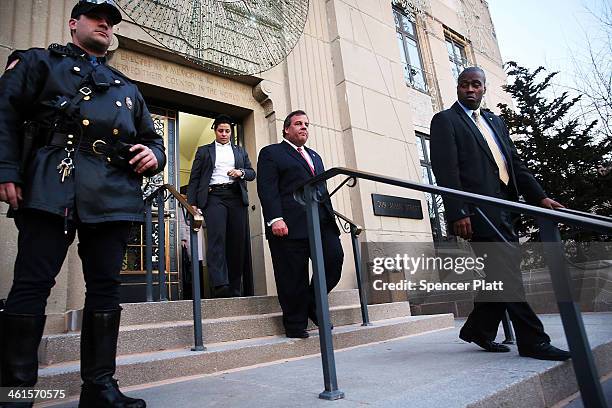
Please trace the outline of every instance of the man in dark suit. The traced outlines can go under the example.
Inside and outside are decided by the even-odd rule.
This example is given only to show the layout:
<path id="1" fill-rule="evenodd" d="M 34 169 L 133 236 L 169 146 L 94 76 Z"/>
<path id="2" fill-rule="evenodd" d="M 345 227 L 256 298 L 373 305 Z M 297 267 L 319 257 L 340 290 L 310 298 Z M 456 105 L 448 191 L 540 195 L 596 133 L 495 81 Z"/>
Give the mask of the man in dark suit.
<path id="1" fill-rule="evenodd" d="M 245 149 L 231 143 L 232 118 L 221 114 L 213 124 L 216 139 L 213 143 L 199 147 L 192 166 L 187 193 L 187 199 L 190 204 L 203 212 L 206 224 L 207 242 L 207 263 L 215 297 L 241 296 L 241 279 L 246 251 L 249 240 L 247 228 L 247 216 L 248 196 L 246 182 L 254 180 L 256 176 Z"/>
<path id="2" fill-rule="evenodd" d="M 529 203 L 551 209 L 562 208 L 561 204 L 549 198 L 521 160 L 502 119 L 488 111 L 479 108 L 486 89 L 485 71 L 477 67 L 469 67 L 459 75 L 457 89 L 458 101 L 451 108 L 435 114 L 431 122 L 431 160 L 438 185 L 459 190 L 515 201 L 522 195 Z M 474 301 L 474 308 L 460 332 L 460 338 L 468 342 L 473 342 L 489 352 L 508 352 L 509 347 L 494 342 L 502 316 L 507 310 L 516 330 L 518 351 L 521 356 L 550 360 L 565 360 L 570 357 L 569 353 L 552 346 L 541 322 L 525 300 L 520 271 L 520 254 L 517 250 L 518 237 L 515 231 L 511 214 L 506 211 L 485 206 L 481 209 L 502 235 L 503 239 L 479 216 L 471 206 L 457 199 L 444 198 L 447 219 L 457 236 L 479 243 L 483 242 L 492 243 L 485 248 L 495 254 L 485 261 L 486 280 L 500 278 L 521 296 L 521 300 L 500 295 L 507 301 Z M 483 247 L 478 245 L 472 246 L 478 256 L 482 256 Z"/>
<path id="3" fill-rule="evenodd" d="M 316 175 L 324 172 L 324 166 L 320 156 L 313 150 L 304 146 L 308 138 L 309 120 L 305 112 L 299 110 L 290 113 L 284 121 L 282 142 L 265 147 L 260 152 L 258 160 L 258 194 L 261 201 L 266 229 L 266 236 L 271 252 L 278 295 L 283 313 L 283 322 L 287 337 L 298 338 L 309 337 L 306 329 L 309 317 L 317 325 L 313 285 L 308 283 L 308 264 L 310 253 L 305 208 L 294 200 L 293 194 L 296 189 Z M 328 292 L 334 288 L 340 279 L 343 260 L 343 252 L 339 237 L 340 232 L 335 222 L 333 210 L 325 184 L 317 186 L 323 200 L 319 207 L 325 271 Z"/>

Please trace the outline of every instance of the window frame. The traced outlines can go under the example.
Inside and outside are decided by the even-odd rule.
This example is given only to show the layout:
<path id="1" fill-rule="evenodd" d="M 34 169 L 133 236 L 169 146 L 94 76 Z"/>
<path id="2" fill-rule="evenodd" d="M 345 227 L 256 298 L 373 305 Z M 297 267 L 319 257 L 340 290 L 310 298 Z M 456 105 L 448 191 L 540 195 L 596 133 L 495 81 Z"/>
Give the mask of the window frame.
<path id="1" fill-rule="evenodd" d="M 453 240 L 453 236 L 449 233 L 449 226 L 446 220 L 444 211 L 440 212 L 438 204 L 436 205 L 438 195 L 434 194 L 430 194 L 432 200 L 433 214 L 434 214 L 432 226 L 432 233 L 434 242 L 451 241 Z M 421 140 L 419 144 L 417 141 L 417 149 L 421 149 L 419 153 L 419 159 L 421 170 L 426 169 L 429 184 L 435 185 L 432 165 L 430 159 L 430 153 L 427 147 L 429 145 L 430 137 L 429 135 L 415 130 L 415 136 L 417 140 Z M 446 226 L 444 235 L 442 227 L 442 218 L 444 218 L 444 222 Z M 428 214 L 432 214 L 430 208 L 428 208 Z M 428 207 L 430 202 L 426 200 Z M 421 159 L 420 157 L 422 152 L 423 158 Z M 432 219 L 429 216 L 430 221 L 431 223 Z"/>
<path id="2" fill-rule="evenodd" d="M 458 36 L 446 30 L 445 35 L 445 43 L 447 51 L 448 58 L 450 63 L 451 72 L 455 80 L 457 80 L 459 73 L 469 66 L 470 64 L 468 57 L 467 46 L 467 42 Z M 452 57 L 448 51 L 449 42 L 452 47 L 453 51 Z M 461 55 L 457 57 L 455 51 L 458 47 Z"/>
<path id="3" fill-rule="evenodd" d="M 403 47 L 403 52 L 406 59 L 406 63 L 408 70 L 408 80 L 404 77 L 407 85 L 416 90 L 429 94 L 429 87 L 425 70 L 424 71 L 423 56 L 421 50 L 420 42 L 418 36 L 417 27 L 414 15 L 412 13 L 408 13 L 400 7 L 394 5 L 392 8 L 395 23 L 397 14 L 408 19 L 412 25 L 412 30 L 414 34 L 404 30 L 401 24 L 395 24 L 396 37 L 398 34 L 402 36 L 401 42 Z M 420 68 L 412 64 L 411 61 L 406 38 L 410 39 L 415 43 L 419 60 Z M 417 74 L 413 74 L 412 70 L 419 70 L 422 78 L 423 87 L 418 86 L 414 78 Z M 404 69 L 404 65 L 402 62 L 402 69 Z"/>

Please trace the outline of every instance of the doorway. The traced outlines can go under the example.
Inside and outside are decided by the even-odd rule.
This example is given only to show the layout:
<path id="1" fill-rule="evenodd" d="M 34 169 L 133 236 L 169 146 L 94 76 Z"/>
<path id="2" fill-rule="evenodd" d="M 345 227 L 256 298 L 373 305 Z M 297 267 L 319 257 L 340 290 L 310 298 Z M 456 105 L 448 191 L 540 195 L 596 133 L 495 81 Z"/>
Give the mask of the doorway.
<path id="1" fill-rule="evenodd" d="M 202 115 L 148 105 L 157 133 L 163 137 L 167 156 L 167 164 L 163 172 L 156 176 L 155 184 L 173 184 L 180 193 L 185 195 L 193 163 L 198 147 L 211 143 L 216 139 L 212 127 L 214 113 Z M 191 261 L 187 248 L 189 240 L 189 233 L 185 223 L 182 211 L 173 199 L 165 202 L 165 260 L 159 260 L 158 252 L 159 237 L 157 223 L 157 208 L 153 207 L 153 293 L 154 299 L 159 298 L 158 275 L 158 262 L 165 262 L 167 292 L 169 300 L 191 299 Z M 136 225 L 131 230 L 121 272 L 121 302 L 143 302 L 146 298 L 145 243 L 144 226 Z M 201 291 L 203 299 L 210 297 L 211 293 L 205 259 L 205 229 L 200 235 L 201 279 Z M 253 290 L 250 245 L 248 247 L 243 276 L 243 296 L 252 295 Z M 236 124 L 232 128 L 234 137 L 233 143 L 243 145 L 242 125 Z"/>

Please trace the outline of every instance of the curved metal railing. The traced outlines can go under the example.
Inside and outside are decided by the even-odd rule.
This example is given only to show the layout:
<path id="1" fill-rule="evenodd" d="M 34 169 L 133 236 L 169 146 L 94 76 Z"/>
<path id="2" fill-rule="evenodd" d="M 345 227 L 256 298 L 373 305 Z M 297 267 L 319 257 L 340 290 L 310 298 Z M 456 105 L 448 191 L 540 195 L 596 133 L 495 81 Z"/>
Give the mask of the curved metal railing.
<path id="1" fill-rule="evenodd" d="M 346 216 L 336 211 L 334 211 L 335 216 L 339 219 L 343 230 L 351 235 L 351 239 L 356 276 L 360 301 L 360 305 L 362 317 L 362 326 L 367 326 L 371 325 L 369 319 L 367 295 L 365 290 L 361 267 L 361 257 L 358 237 L 364 229 Z M 341 184 L 330 196 L 338 190 L 343 185 Z"/>

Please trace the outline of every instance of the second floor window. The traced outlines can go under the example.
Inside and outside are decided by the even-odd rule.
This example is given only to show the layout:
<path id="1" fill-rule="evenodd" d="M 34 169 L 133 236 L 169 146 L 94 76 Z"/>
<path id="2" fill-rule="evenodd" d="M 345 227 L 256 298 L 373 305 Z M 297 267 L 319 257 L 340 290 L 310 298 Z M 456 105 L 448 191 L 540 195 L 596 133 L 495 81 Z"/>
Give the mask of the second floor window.
<path id="1" fill-rule="evenodd" d="M 403 66 L 404 76 L 406 83 L 419 90 L 426 92 L 427 90 L 426 80 L 417 39 L 415 22 L 413 16 L 406 14 L 398 8 L 393 8 L 397 38 L 401 56 L 401 61 Z"/>
<path id="2" fill-rule="evenodd" d="M 455 80 L 457 80 L 459 75 L 463 70 L 469 66 L 464 45 L 450 36 L 445 38 L 452 73 Z"/>

